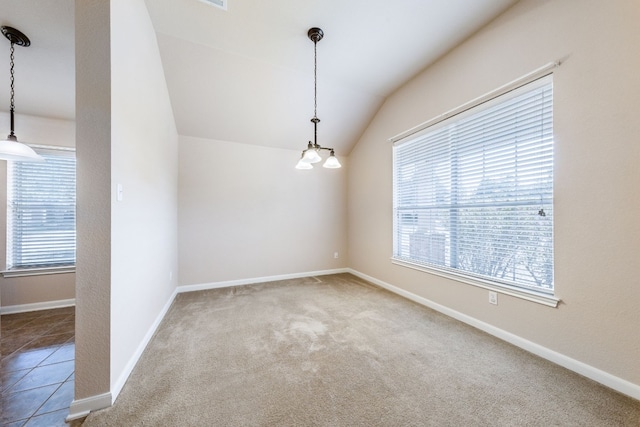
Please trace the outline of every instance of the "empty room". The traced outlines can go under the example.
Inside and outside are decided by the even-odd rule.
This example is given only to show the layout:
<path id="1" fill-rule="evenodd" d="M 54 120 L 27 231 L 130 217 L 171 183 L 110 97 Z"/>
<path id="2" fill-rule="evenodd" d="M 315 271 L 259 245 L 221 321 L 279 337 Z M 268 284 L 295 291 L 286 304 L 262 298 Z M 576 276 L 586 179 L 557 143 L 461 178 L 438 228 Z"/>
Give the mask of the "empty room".
<path id="1" fill-rule="evenodd" d="M 7 208 L 0 211 L 3 269 L 0 277 L 2 426 L 218 425 L 223 426 L 635 426 L 640 425 L 640 167 L 640 54 L 640 4 L 635 0 L 415 0 L 400 1 L 220 0 L 0 0 L 0 138 L 0 194 Z"/>

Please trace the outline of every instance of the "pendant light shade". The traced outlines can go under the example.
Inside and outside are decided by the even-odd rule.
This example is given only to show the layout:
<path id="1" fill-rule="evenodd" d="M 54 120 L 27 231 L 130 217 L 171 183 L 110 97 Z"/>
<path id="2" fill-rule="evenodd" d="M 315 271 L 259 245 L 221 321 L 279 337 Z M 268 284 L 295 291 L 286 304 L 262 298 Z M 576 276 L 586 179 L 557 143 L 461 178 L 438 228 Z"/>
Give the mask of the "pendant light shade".
<path id="1" fill-rule="evenodd" d="M 324 168 L 328 168 L 333 169 L 342 167 L 341 166 L 341 165 L 337 158 L 336 159 L 335 154 L 333 150 L 331 150 L 330 155 L 327 159 L 323 165 Z"/>
<path id="2" fill-rule="evenodd" d="M 0 160 L 19 161 L 29 161 L 42 162 L 45 160 L 30 147 L 17 141 L 17 139 L 12 139 L 8 136 L 7 139 L 0 140 Z"/>
<path id="3" fill-rule="evenodd" d="M 303 160 L 305 159 L 301 158 L 298 162 L 296 166 L 296 169 L 300 169 L 302 170 L 309 169 L 313 169 L 313 166 L 311 165 L 312 164 Z"/>
<path id="4" fill-rule="evenodd" d="M 308 147 L 303 154 L 302 160 L 307 163 L 311 164 L 320 162 L 322 159 L 318 152 L 318 150 L 313 147 L 311 143 L 312 142 L 309 142 Z"/>
<path id="5" fill-rule="evenodd" d="M 14 131 L 15 112 L 14 101 L 15 90 L 14 79 L 14 45 L 26 47 L 30 46 L 30 41 L 28 37 L 18 30 L 14 28 L 6 26 L 1 26 L 2 34 L 10 41 L 10 79 L 11 83 L 10 90 L 10 132 L 6 139 L 0 141 L 0 159 L 12 161 L 21 161 L 44 162 L 44 158 L 39 155 L 30 147 L 18 141 Z"/>
<path id="6" fill-rule="evenodd" d="M 317 127 L 320 120 L 317 116 L 317 43 L 322 39 L 324 35 L 323 31 L 319 28 L 314 27 L 308 30 L 307 36 L 314 44 L 314 115 L 311 121 L 314 125 L 314 142 L 309 141 L 307 148 L 303 150 L 301 158 L 296 166 L 297 169 L 313 169 L 312 164 L 323 161 L 319 153 L 323 150 L 330 151 L 330 155 L 323 165 L 323 167 L 332 169 L 341 167 L 341 164 L 335 156 L 334 149 L 320 146 L 317 142 Z"/>

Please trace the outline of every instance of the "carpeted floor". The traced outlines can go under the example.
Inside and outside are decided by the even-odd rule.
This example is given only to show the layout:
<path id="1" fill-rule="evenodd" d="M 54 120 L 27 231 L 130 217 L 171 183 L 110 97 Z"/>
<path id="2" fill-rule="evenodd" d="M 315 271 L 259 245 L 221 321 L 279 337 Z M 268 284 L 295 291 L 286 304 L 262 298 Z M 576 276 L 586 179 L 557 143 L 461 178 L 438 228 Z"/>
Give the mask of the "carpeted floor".
<path id="1" fill-rule="evenodd" d="M 83 426 L 497 426 L 640 426 L 640 403 L 466 325 L 379 288 L 348 274 L 341 274 L 182 294 L 178 296 L 112 408 L 90 414 Z"/>

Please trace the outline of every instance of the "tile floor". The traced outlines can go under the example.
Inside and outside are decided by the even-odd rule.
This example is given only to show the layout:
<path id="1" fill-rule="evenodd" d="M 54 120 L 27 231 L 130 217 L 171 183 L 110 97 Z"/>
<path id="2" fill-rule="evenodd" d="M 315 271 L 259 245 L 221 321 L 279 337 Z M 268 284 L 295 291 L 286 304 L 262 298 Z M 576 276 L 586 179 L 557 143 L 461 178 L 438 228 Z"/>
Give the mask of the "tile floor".
<path id="1" fill-rule="evenodd" d="M 0 390 L 0 425 L 8 427 L 27 426 L 68 427 L 65 421 L 74 393 L 74 368 L 75 346 L 74 342 L 75 312 L 74 307 L 4 315 L 0 316 Z"/>

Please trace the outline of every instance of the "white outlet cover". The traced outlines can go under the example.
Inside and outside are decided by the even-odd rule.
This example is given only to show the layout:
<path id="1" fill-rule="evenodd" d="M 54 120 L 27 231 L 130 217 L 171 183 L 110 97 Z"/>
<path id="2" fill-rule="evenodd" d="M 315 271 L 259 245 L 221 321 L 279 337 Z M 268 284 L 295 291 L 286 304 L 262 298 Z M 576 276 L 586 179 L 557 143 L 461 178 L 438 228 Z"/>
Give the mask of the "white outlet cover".
<path id="1" fill-rule="evenodd" d="M 489 303 L 492 304 L 497 305 L 498 303 L 498 297 L 496 292 L 490 291 L 489 292 Z"/>

